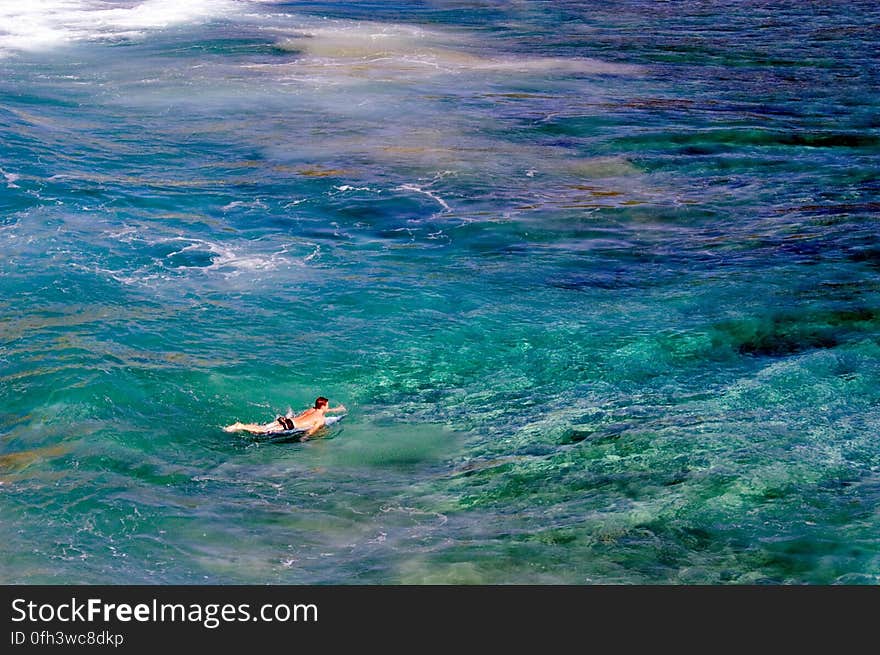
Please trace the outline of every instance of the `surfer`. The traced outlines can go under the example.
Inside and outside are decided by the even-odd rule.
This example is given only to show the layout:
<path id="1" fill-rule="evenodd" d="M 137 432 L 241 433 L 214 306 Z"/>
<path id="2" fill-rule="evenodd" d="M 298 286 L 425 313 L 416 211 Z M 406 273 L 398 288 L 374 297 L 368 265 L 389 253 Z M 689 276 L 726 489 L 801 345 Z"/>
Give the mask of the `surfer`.
<path id="1" fill-rule="evenodd" d="M 291 411 L 284 416 L 278 416 L 274 421 L 264 424 L 251 423 L 247 424 L 238 422 L 222 428 L 228 432 L 243 430 L 256 434 L 262 434 L 292 430 L 305 430 L 304 438 L 311 436 L 325 424 L 325 414 L 329 412 L 346 412 L 346 408 L 341 404 L 334 408 L 329 408 L 329 400 L 322 396 L 315 400 L 314 406 L 294 416 Z"/>

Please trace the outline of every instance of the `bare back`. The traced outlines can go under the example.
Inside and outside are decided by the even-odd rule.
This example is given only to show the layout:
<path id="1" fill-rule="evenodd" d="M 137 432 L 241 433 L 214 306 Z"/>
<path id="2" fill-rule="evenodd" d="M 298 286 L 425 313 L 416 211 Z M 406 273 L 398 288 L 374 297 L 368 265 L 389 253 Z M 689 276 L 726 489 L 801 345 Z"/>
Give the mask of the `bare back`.
<path id="1" fill-rule="evenodd" d="M 294 424 L 296 428 L 308 428 L 319 427 L 324 424 L 324 411 L 314 408 L 310 408 L 293 417 Z"/>

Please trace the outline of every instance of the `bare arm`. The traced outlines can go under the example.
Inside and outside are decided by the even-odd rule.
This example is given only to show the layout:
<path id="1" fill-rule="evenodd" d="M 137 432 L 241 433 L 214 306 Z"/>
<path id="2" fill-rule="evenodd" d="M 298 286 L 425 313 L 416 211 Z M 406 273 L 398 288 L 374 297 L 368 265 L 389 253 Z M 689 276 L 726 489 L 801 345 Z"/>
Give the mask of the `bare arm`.
<path id="1" fill-rule="evenodd" d="M 324 411 L 326 412 L 346 412 L 347 410 L 344 405 L 341 404 L 335 408 L 329 408 Z"/>
<path id="2" fill-rule="evenodd" d="M 322 427 L 324 423 L 315 425 L 307 430 L 300 439 L 300 441 L 306 441 L 316 432 Z"/>

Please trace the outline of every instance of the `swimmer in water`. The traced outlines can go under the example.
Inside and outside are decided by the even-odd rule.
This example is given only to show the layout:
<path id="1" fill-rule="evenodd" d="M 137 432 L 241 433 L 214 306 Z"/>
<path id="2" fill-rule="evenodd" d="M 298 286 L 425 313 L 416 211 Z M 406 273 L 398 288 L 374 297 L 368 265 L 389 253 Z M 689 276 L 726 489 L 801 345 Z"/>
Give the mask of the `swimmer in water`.
<path id="1" fill-rule="evenodd" d="M 325 414 L 329 412 L 346 412 L 346 408 L 341 404 L 334 408 L 329 408 L 329 400 L 324 397 L 318 397 L 315 401 L 314 406 L 294 416 L 289 411 L 287 416 L 278 416 L 274 421 L 264 424 L 251 423 L 247 424 L 237 422 L 223 428 L 227 432 L 246 431 L 256 434 L 263 434 L 298 429 L 306 430 L 303 439 L 308 438 L 325 425 Z"/>

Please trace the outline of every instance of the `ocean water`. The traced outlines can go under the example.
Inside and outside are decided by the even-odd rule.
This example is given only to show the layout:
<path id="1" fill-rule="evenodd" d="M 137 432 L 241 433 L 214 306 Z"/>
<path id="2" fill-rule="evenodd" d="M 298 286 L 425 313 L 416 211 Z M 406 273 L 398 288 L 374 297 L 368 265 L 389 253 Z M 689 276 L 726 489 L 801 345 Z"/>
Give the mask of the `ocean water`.
<path id="1" fill-rule="evenodd" d="M 328 2 L 42 0 L 0 3 L 0 578 L 5 583 L 278 584 L 878 584 L 880 578 L 880 8 L 871 0 L 841 3 L 737 1 L 502 2 L 498 1 Z M 271 420 L 275 413 L 306 408 L 319 394 L 350 408 L 346 420 L 307 443 L 269 443 L 220 430 L 227 422 Z"/>

